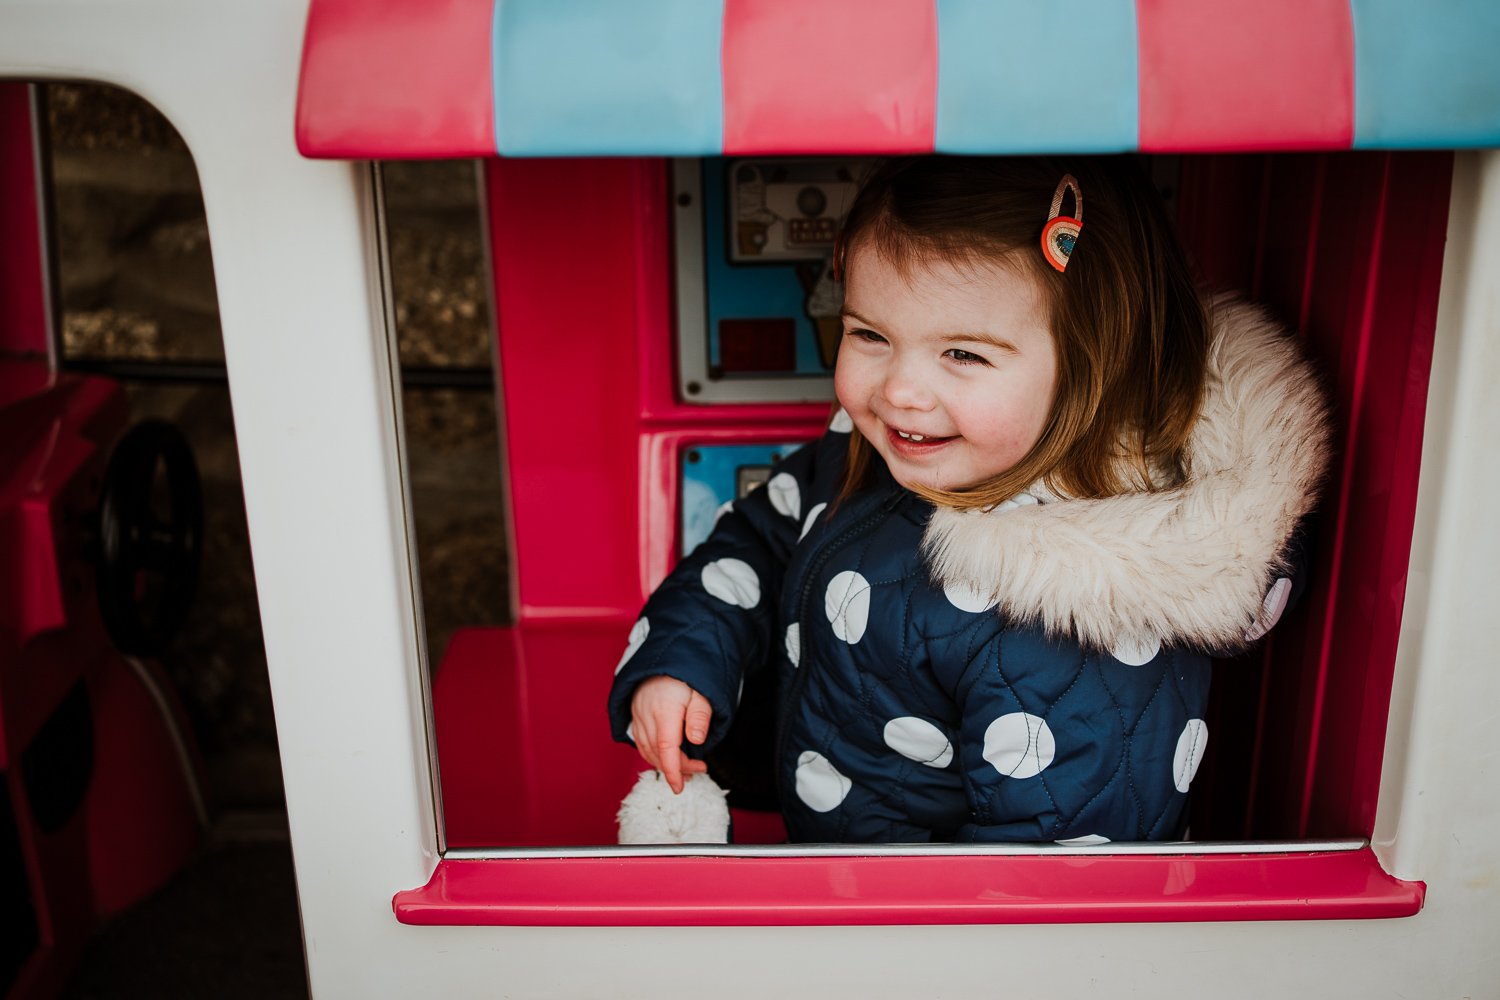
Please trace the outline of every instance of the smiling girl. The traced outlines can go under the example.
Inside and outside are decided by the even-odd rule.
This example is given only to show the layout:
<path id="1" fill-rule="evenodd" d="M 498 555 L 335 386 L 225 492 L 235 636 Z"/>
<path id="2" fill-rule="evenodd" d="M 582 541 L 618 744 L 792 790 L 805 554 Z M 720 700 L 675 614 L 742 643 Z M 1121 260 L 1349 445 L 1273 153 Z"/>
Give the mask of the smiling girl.
<path id="1" fill-rule="evenodd" d="M 769 741 L 781 809 L 793 842 L 1068 841 L 1156 840 L 1182 835 L 1187 792 L 1205 750 L 1210 658 L 1255 641 L 1279 618 L 1291 589 L 1290 538 L 1312 506 L 1329 447 L 1324 399 L 1291 340 L 1249 307 L 1201 299 L 1156 193 L 1129 159 L 927 158 L 890 162 L 867 181 L 847 219 L 837 262 L 847 284 L 835 383 L 840 406 L 824 436 L 782 462 L 765 487 L 735 503 L 709 538 L 661 584 L 633 629 L 610 696 L 612 726 L 678 790 L 735 723 L 746 683 L 774 677 L 777 716 Z"/>

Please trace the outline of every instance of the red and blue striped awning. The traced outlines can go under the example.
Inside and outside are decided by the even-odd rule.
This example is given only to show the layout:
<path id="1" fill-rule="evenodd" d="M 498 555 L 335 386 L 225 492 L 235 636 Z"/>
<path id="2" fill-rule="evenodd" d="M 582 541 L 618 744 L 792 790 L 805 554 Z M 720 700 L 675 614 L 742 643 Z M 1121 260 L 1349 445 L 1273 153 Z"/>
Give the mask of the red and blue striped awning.
<path id="1" fill-rule="evenodd" d="M 422 158 L 477 156 L 1100 152 L 1500 147 L 1500 0 L 672 0 L 311 0 L 297 108 L 297 145 L 307 157 Z"/>

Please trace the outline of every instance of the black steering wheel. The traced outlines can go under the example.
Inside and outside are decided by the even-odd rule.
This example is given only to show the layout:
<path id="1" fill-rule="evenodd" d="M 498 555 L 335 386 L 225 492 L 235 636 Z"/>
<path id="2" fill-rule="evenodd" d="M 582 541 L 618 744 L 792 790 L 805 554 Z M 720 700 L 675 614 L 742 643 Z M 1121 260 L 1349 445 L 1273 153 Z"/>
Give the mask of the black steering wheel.
<path id="1" fill-rule="evenodd" d="M 98 516 L 98 557 L 97 588 L 102 620 L 117 649 L 131 655 L 155 655 L 165 648 L 187 617 L 197 585 L 201 555 L 203 511 L 198 471 L 190 446 L 175 425 L 152 419 L 133 427 L 114 448 L 105 473 Z"/>

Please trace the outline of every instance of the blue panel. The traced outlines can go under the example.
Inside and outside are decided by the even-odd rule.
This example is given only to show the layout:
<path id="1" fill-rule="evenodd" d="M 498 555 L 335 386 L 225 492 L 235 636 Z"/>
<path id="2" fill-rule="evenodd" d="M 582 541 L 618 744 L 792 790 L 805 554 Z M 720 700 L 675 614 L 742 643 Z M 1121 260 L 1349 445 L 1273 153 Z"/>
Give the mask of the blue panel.
<path id="1" fill-rule="evenodd" d="M 713 157 L 703 162 L 702 188 L 704 201 L 705 263 L 709 357 L 710 367 L 721 364 L 719 330 L 720 320 L 782 318 L 795 321 L 796 371 L 783 374 L 829 377 L 833 369 L 821 360 L 816 333 L 805 307 L 807 294 L 798 279 L 796 265 L 787 263 L 737 265 L 730 263 L 727 242 L 729 185 L 726 173 L 731 160 Z"/>
<path id="2" fill-rule="evenodd" d="M 1500 145 L 1500 4 L 1493 0 L 1352 0 L 1355 53 L 1355 148 L 1444 148 Z"/>
<path id="3" fill-rule="evenodd" d="M 686 450 L 681 457 L 680 543 L 684 557 L 711 534 L 722 504 L 738 499 L 738 473 L 741 468 L 756 469 L 767 467 L 797 450 L 803 442 L 787 442 L 778 444 L 702 445 Z"/>
<path id="4" fill-rule="evenodd" d="M 493 48 L 497 146 L 501 155 L 702 155 L 722 150 L 722 89 L 720 59 L 724 0 L 496 0 Z"/>
<path id="5" fill-rule="evenodd" d="M 1025 0 L 937 0 L 940 59 L 937 106 L 936 149 L 948 153 L 1106 152 L 1138 149 L 1137 31 L 1134 0 L 1069 0 L 1063 4 Z"/>

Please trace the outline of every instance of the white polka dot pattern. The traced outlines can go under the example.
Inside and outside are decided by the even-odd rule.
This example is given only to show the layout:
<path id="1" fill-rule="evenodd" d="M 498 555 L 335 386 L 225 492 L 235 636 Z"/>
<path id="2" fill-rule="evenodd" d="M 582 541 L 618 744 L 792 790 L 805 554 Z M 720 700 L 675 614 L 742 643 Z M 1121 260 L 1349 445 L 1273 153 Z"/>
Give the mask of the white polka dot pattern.
<path id="1" fill-rule="evenodd" d="M 1160 638 L 1149 637 L 1143 640 L 1122 640 L 1109 650 L 1111 656 L 1122 663 L 1131 666 L 1140 666 L 1150 662 L 1158 655 L 1161 645 Z"/>
<path id="2" fill-rule="evenodd" d="M 841 804 L 852 788 L 852 782 L 835 768 L 833 764 L 821 754 L 809 750 L 799 754 L 795 774 L 795 791 L 801 801 L 816 812 L 829 812 Z"/>
<path id="3" fill-rule="evenodd" d="M 1187 793 L 1201 763 L 1206 745 L 1207 737 L 1206 723 L 1200 719 L 1190 719 L 1177 740 L 1173 762 L 1173 779 L 1175 788 L 1180 792 Z"/>
<path id="4" fill-rule="evenodd" d="M 798 541 L 805 537 L 812 528 L 820 514 L 826 509 L 828 503 L 824 502 L 816 505 L 810 510 L 804 522 L 799 535 Z"/>
<path id="5" fill-rule="evenodd" d="M 837 574 L 831 579 L 825 594 L 825 611 L 834 633 L 838 638 L 852 645 L 857 644 L 863 636 L 867 627 L 870 605 L 870 585 L 862 575 L 855 571 L 847 570 Z"/>
<path id="6" fill-rule="evenodd" d="M 800 624 L 793 622 L 787 626 L 785 634 L 785 647 L 786 655 L 794 667 L 800 666 Z"/>
<path id="7" fill-rule="evenodd" d="M 829 430 L 836 433 L 850 433 L 854 427 L 852 419 L 845 409 L 840 408 L 833 417 L 829 426 Z"/>
<path id="8" fill-rule="evenodd" d="M 626 648 L 613 673 L 618 675 L 625 665 L 635 654 L 646 640 L 649 634 L 650 628 L 648 619 L 643 616 L 634 623 L 628 637 Z"/>
<path id="9" fill-rule="evenodd" d="M 716 509 L 714 522 L 715 527 L 723 517 L 733 509 L 734 501 L 726 501 Z"/>
<path id="10" fill-rule="evenodd" d="M 1262 612 L 1258 619 L 1245 634 L 1246 641 L 1256 641 L 1267 633 L 1278 623 L 1288 604 L 1292 583 L 1290 579 L 1283 577 L 1277 580 L 1269 590 L 1263 602 Z"/>
<path id="11" fill-rule="evenodd" d="M 958 610 L 970 613 L 983 613 L 997 606 L 995 599 L 962 582 L 952 582 L 944 585 L 943 591 L 949 602 Z"/>
<path id="12" fill-rule="evenodd" d="M 944 768 L 952 761 L 954 752 L 951 743 L 939 728 L 926 720 L 915 717 L 899 717 L 888 722 L 884 727 L 883 738 L 886 745 L 908 759 L 936 768 Z"/>
<path id="13" fill-rule="evenodd" d="M 760 583 L 754 569 L 741 560 L 726 557 L 707 564 L 701 572 L 701 582 L 707 592 L 722 601 L 748 610 L 757 606 L 760 600 Z"/>
<path id="14" fill-rule="evenodd" d="M 800 519 L 801 507 L 800 489 L 795 478 L 788 473 L 782 472 L 771 478 L 766 487 L 771 504 L 781 514 L 794 520 Z"/>
<path id="15" fill-rule="evenodd" d="M 984 735 L 984 747 L 982 756 L 1004 776 L 1019 779 L 1034 777 L 1051 764 L 1055 756 L 1056 748 L 1054 736 L 1044 719 L 1022 712 L 1001 715 L 989 725 Z"/>

